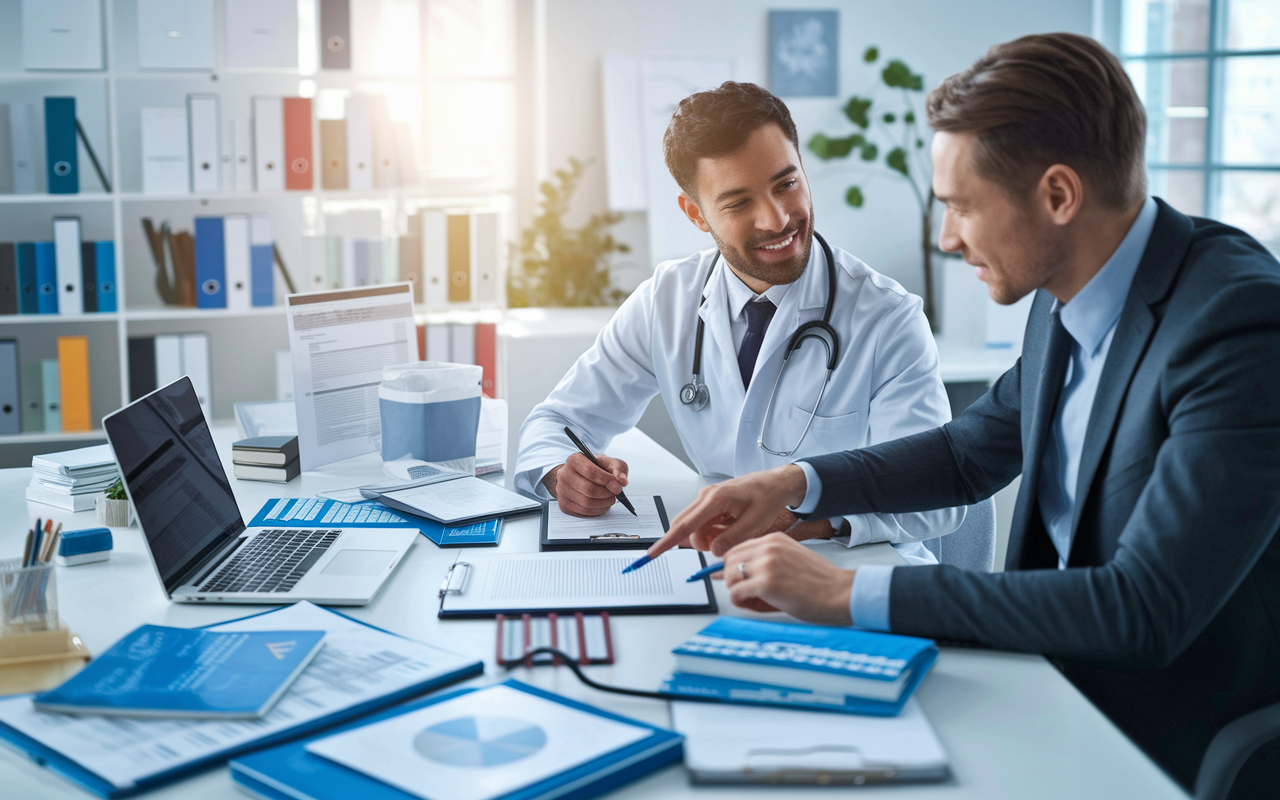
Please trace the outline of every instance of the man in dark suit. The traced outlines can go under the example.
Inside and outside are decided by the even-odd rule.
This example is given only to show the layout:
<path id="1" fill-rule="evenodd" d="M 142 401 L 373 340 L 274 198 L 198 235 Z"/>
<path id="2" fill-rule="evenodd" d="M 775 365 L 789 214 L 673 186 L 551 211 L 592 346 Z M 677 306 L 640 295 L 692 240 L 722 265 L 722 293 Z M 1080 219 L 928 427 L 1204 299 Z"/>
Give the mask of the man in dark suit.
<path id="1" fill-rule="evenodd" d="M 998 302 L 1011 303 L 1035 291 L 1021 359 L 987 394 L 947 426 L 869 448 L 818 457 L 706 488 L 650 553 L 687 541 L 726 556 L 725 578 L 735 604 L 760 609 L 777 608 L 804 619 L 1046 654 L 1074 684 L 1184 787 L 1191 788 L 1211 737 L 1228 722 L 1280 699 L 1280 354 L 1280 263 L 1249 235 L 1211 220 L 1188 217 L 1147 194 L 1142 159 L 1146 115 L 1120 63 L 1092 39 L 1056 33 L 996 46 L 970 69 L 946 80 L 929 98 L 935 192 L 947 207 L 939 245 L 965 255 Z M 782 507 L 816 518 L 871 512 L 897 513 L 976 503 L 1022 475 L 1004 573 L 981 574 L 945 566 L 840 570 L 781 533 L 762 534 Z M 1277 755 L 1264 748 L 1239 775 L 1235 796 L 1276 789 Z"/>

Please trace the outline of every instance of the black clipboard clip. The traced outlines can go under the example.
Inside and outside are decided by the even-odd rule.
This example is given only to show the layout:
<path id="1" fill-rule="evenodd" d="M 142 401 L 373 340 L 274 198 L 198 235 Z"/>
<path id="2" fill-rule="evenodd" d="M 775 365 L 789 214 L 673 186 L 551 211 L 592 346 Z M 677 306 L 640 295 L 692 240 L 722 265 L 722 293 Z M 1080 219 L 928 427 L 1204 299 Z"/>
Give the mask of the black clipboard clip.
<path id="1" fill-rule="evenodd" d="M 462 595 L 465 591 L 467 581 L 473 568 L 469 562 L 458 561 L 451 565 L 439 590 L 438 596 L 442 603 L 447 595 Z M 459 567 L 466 568 L 461 573 L 458 584 L 454 587 L 454 577 Z"/>
<path id="2" fill-rule="evenodd" d="M 617 533 L 607 533 L 605 534 L 593 534 L 588 537 L 592 541 L 610 541 L 639 540 L 642 538 L 639 534 Z"/>

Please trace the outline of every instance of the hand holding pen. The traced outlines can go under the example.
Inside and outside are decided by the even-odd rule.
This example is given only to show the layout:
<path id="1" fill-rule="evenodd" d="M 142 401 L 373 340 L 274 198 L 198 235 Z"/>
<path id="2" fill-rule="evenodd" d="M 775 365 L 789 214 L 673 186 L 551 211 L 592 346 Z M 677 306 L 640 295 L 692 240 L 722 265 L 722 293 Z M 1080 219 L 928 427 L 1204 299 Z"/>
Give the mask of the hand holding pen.
<path id="1" fill-rule="evenodd" d="M 556 468 L 545 482 L 557 499 L 562 510 L 578 516 L 598 516 L 606 512 L 613 504 L 615 499 L 634 515 L 636 511 L 622 490 L 627 481 L 627 464 L 621 460 L 593 454 L 571 429 L 564 427 L 565 433 L 580 452 L 571 455 L 562 466 Z"/>

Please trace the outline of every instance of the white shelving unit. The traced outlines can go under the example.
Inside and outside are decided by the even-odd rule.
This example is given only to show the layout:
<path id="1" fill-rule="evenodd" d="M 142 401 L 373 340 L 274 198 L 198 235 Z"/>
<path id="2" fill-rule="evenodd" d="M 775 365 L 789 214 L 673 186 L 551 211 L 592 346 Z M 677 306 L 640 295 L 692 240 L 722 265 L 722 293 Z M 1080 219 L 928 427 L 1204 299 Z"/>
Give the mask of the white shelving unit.
<path id="1" fill-rule="evenodd" d="M 40 103 L 44 96 L 77 96 L 77 112 L 115 191 L 104 191 L 82 146 L 79 167 L 82 194 L 0 194 L 0 241 L 50 241 L 54 216 L 80 215 L 84 239 L 115 241 L 118 312 L 76 315 L 0 315 L 0 339 L 18 339 L 21 363 L 56 357 L 57 335 L 86 335 L 90 342 L 91 413 L 96 420 L 129 401 L 128 338 L 166 333 L 207 332 L 212 340 L 213 418 L 231 419 L 235 402 L 274 398 L 276 350 L 288 348 L 283 305 L 238 311 L 165 307 L 154 288 L 155 267 L 139 220 L 169 221 L 174 230 L 193 230 L 193 216 L 267 212 L 273 216 L 276 242 L 298 288 L 304 289 L 304 236 L 324 233 L 324 214 L 359 208 L 378 208 L 382 213 L 384 235 L 405 235 L 409 216 L 425 208 L 498 208 L 506 225 L 512 225 L 514 193 L 510 172 L 449 169 L 447 157 L 432 156 L 429 115 L 436 84 L 484 82 L 515 85 L 512 71 L 438 76 L 423 53 L 419 73 L 387 75 L 355 71 L 309 69 L 319 56 L 302 52 L 300 69 L 217 69 L 211 72 L 141 70 L 136 67 L 136 0 L 104 0 L 104 71 L 25 71 L 21 63 L 21 0 L 0 0 L 0 102 Z M 421 180 L 417 186 L 358 192 L 321 189 L 319 169 L 315 169 L 313 191 L 256 192 L 240 188 L 215 194 L 149 194 L 142 192 L 139 109 L 147 106 L 181 106 L 189 93 L 216 93 L 221 97 L 222 117 L 247 130 L 252 95 L 313 96 L 312 154 L 317 166 L 320 152 L 319 124 L 325 92 L 382 91 L 388 86 L 413 89 L 417 95 L 415 131 Z M 37 432 L 0 436 L 0 462 L 6 445 L 55 444 L 102 437 L 100 430 L 87 433 Z M 490 319 L 500 311 L 462 304 L 444 309 L 418 308 L 419 323 Z M 315 23 L 315 0 L 300 0 L 300 49 Z M 419 0 L 423 49 L 433 0 Z M 37 144 L 38 167 L 43 184 L 43 137 Z M 215 18 L 221 27 L 222 1 L 215 0 Z M 277 279 L 277 303 L 283 302 L 284 283 Z M 216 53 L 222 58 L 221 30 L 217 32 Z M 364 0 L 352 0 L 353 18 Z M 499 113 L 503 119 L 514 118 L 514 109 Z"/>

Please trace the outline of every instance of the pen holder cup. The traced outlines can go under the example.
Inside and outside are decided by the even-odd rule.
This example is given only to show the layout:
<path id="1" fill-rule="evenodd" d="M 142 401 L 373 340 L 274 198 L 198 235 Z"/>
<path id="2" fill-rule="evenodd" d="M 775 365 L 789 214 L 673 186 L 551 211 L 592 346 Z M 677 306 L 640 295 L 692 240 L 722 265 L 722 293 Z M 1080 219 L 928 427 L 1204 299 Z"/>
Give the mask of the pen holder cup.
<path id="1" fill-rule="evenodd" d="M 58 629 L 59 619 L 57 606 L 56 573 L 53 563 L 38 563 L 34 566 L 22 567 L 19 559 L 0 561 L 0 635 L 7 636 Z"/>

